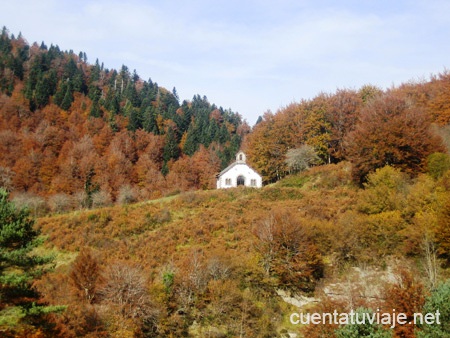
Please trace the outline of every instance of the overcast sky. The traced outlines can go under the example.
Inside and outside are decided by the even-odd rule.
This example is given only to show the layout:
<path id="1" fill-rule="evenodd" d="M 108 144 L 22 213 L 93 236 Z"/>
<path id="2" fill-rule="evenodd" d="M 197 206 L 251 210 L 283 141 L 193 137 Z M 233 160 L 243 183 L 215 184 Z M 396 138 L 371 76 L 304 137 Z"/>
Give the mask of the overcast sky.
<path id="1" fill-rule="evenodd" d="M 110 0 L 79 1 L 48 0 L 8 1 L 0 0 L 0 24 L 17 36 L 19 32 L 31 43 L 57 44 L 61 50 L 85 51 L 91 64 L 98 58 L 109 69 L 119 69 L 123 63 L 145 80 L 151 79 L 170 91 L 175 86 L 181 100 L 190 99 L 196 94 L 207 96 L 210 102 L 240 113 L 251 125 L 267 110 L 276 111 L 287 104 L 314 97 L 322 91 L 332 93 L 339 88 L 357 89 L 366 84 L 376 85 L 384 89 L 411 80 L 428 79 L 430 75 L 442 72 L 450 65 L 450 0 L 427 0 L 423 1 L 383 0 L 306 1 L 298 0 L 194 0 L 122 1 Z"/>

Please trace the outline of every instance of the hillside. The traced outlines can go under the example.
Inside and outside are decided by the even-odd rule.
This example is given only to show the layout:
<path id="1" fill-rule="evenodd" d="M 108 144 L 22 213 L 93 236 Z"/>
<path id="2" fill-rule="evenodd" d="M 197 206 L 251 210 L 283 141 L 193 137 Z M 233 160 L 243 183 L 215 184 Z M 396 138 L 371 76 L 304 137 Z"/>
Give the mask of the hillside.
<path id="1" fill-rule="evenodd" d="M 214 175 L 227 165 L 234 156 L 249 128 L 239 114 L 210 103 L 205 96 L 196 95 L 190 100 L 180 101 L 175 88 L 171 91 L 159 86 L 155 81 L 141 79 L 135 71 L 131 72 L 124 64 L 120 70 L 106 68 L 98 60 L 88 64 L 86 53 L 60 50 L 58 45 L 30 44 L 20 35 L 16 38 L 3 27 L 0 39 L 0 182 L 28 205 L 39 205 L 39 209 L 47 208 L 57 211 L 110 204 L 124 199 L 141 200 L 163 196 L 174 191 L 214 187 Z"/>
<path id="2" fill-rule="evenodd" d="M 9 337 L 304 337 L 363 337 L 358 330 L 367 330 L 377 337 L 433 337 L 450 335 L 449 326 L 415 325 L 357 327 L 349 325 L 295 325 L 289 321 L 293 312 L 393 311 L 412 314 L 441 310 L 443 323 L 450 323 L 449 297 L 450 233 L 450 108 L 450 74 L 446 71 L 425 81 L 408 83 L 385 90 L 369 85 L 356 90 L 341 89 L 282 107 L 276 113 L 266 112 L 251 129 L 239 114 L 209 102 L 205 96 L 196 95 L 190 100 L 180 101 L 175 88 L 170 91 L 150 79 L 144 80 L 124 65 L 120 70 L 108 69 L 98 61 L 89 64 L 85 52 L 61 51 L 58 46 L 30 44 L 20 35 L 16 37 L 3 28 L 0 40 L 0 292 L 0 332 Z M 244 149 L 253 168 L 263 175 L 264 188 L 214 190 L 216 173 L 230 163 L 238 149 Z"/>
<path id="3" fill-rule="evenodd" d="M 387 167 L 372 175 L 365 191 L 351 184 L 351 169 L 348 163 L 313 168 L 306 173 L 291 177 L 261 189 L 233 189 L 221 191 L 190 192 L 158 200 L 40 218 L 37 225 L 47 239 L 46 248 L 57 254 L 57 269 L 43 280 L 40 287 L 50 303 L 69 305 L 68 310 L 57 320 L 59 328 L 68 336 L 77 332 L 119 332 L 123 336 L 141 329 L 151 336 L 220 336 L 272 337 L 287 331 L 311 337 L 319 337 L 318 326 L 304 327 L 289 324 L 289 315 L 298 309 L 284 302 L 276 290 L 283 290 L 298 299 L 299 295 L 315 296 L 320 307 L 335 304 L 335 308 L 350 310 L 350 299 L 358 299 L 358 306 L 387 307 L 385 294 L 392 291 L 390 284 L 384 285 L 381 271 L 388 269 L 395 275 L 405 274 L 427 289 L 449 274 L 445 269 L 433 277 L 427 271 L 424 234 L 428 233 L 437 246 L 432 255 L 439 255 L 443 264 L 449 256 L 444 244 L 449 240 L 441 229 L 448 226 L 448 174 L 436 181 L 426 174 L 412 181 L 397 170 Z M 374 285 L 366 292 L 361 287 L 370 281 L 363 277 L 353 281 L 354 288 L 339 302 L 324 293 L 329 285 L 351 277 L 351 267 L 361 267 L 365 272 L 378 271 L 370 282 L 379 284 L 378 299 L 372 298 Z M 77 285 L 77 280 L 88 277 L 82 273 L 74 276 L 73 271 L 94 260 L 103 275 L 91 292 L 96 295 L 91 302 Z M 128 278 L 146 290 L 146 306 L 133 296 L 123 301 L 105 297 L 104 289 L 125 287 Z M 401 298 L 394 298 L 388 306 L 405 311 Z M 131 315 L 133 311 L 143 311 L 149 305 L 147 317 Z M 409 297 L 417 297 L 417 291 L 405 290 Z M 335 328 L 322 328 L 330 337 Z M 89 321 L 86 317 L 95 315 L 96 322 Z M 128 310 L 117 313 L 125 304 Z M 390 282 L 397 286 L 396 277 Z"/>
<path id="4" fill-rule="evenodd" d="M 246 151 L 250 164 L 263 175 L 265 184 L 274 182 L 299 169 L 286 164 L 287 151 L 309 146 L 317 158 L 314 164 L 337 163 L 344 160 L 352 162 L 353 180 L 362 183 L 369 172 L 388 164 L 399 168 L 413 176 L 426 170 L 426 157 L 435 152 L 445 152 L 448 146 L 450 114 L 448 109 L 450 76 L 447 72 L 431 77 L 428 81 L 407 83 L 385 91 L 368 84 L 357 90 L 340 89 L 333 93 L 321 93 L 312 99 L 290 104 L 274 114 L 267 112 L 251 130 L 239 114 L 210 103 L 205 96 L 196 95 L 190 100 L 180 101 L 175 88 L 169 91 L 150 79 L 142 80 L 134 69 L 133 73 L 124 64 L 120 70 L 109 69 L 99 62 L 89 63 L 85 52 L 61 51 L 57 45 L 29 44 L 20 33 L 17 38 L 3 27 L 0 43 L 0 183 L 10 191 L 17 204 L 45 213 L 111 205 L 125 201 L 142 201 L 184 191 L 214 188 L 215 174 L 227 166 L 240 147 Z M 368 151 L 375 143 L 378 148 L 376 154 Z"/>
<path id="5" fill-rule="evenodd" d="M 312 99 L 294 102 L 274 113 L 266 112 L 244 142 L 248 159 L 263 176 L 265 182 L 275 182 L 288 174 L 313 164 L 338 163 L 344 160 L 352 162 L 352 177 L 355 182 L 363 183 L 369 173 L 388 164 L 414 176 L 426 170 L 427 157 L 434 152 L 445 152 L 450 149 L 449 134 L 450 112 L 448 104 L 450 100 L 450 74 L 446 72 L 433 77 L 428 81 L 407 83 L 384 91 L 372 85 L 367 85 L 357 89 L 340 89 L 333 93 L 321 93 Z M 304 163 L 309 160 L 315 163 Z"/>

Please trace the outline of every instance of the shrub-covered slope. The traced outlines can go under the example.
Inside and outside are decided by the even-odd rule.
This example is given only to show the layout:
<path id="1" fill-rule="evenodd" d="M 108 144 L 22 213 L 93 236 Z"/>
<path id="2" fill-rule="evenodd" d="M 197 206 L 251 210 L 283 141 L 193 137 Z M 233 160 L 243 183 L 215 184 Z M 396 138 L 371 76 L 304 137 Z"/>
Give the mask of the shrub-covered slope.
<path id="1" fill-rule="evenodd" d="M 343 163 L 318 167 L 261 189 L 238 189 L 190 192 L 158 200 L 40 218 L 38 224 L 47 239 L 48 250 L 53 248 L 63 262 L 40 286 L 52 304 L 70 304 L 66 312 L 55 320 L 60 331 L 73 335 L 79 330 L 86 332 L 138 332 L 152 336 L 240 336 L 253 337 L 274 336 L 285 330 L 314 336 L 314 329 L 289 325 L 288 316 L 297 309 L 283 302 L 277 291 L 283 289 L 287 294 L 315 296 L 321 306 L 337 300 L 326 296 L 324 285 L 343 277 L 351 266 L 379 269 L 394 266 L 393 261 L 403 261 L 406 277 L 414 273 L 414 282 L 423 285 L 422 291 L 435 286 L 443 275 L 433 276 L 425 258 L 430 252 L 443 263 L 448 259 L 447 234 L 441 230 L 448 226 L 448 202 L 449 172 L 436 179 L 424 174 L 412 180 L 393 167 L 386 167 L 370 175 L 365 190 L 351 184 L 351 169 L 348 163 Z M 91 275 L 81 267 L 95 264 L 99 275 L 89 292 L 79 286 Z M 359 304 L 374 306 L 373 298 L 360 296 Z M 340 299 L 340 308 L 350 310 L 349 298 Z M 96 320 L 91 323 L 86 316 L 94 316 Z M 70 291 L 61 288 L 62 284 L 70 286 Z M 380 292 L 395 292 L 383 287 Z M 389 305 L 401 307 L 401 303 Z"/>

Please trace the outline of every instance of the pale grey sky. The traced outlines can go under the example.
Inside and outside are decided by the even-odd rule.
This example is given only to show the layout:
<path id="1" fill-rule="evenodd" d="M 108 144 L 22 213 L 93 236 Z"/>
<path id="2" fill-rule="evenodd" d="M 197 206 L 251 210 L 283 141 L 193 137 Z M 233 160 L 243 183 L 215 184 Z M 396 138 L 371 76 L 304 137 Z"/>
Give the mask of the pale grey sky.
<path id="1" fill-rule="evenodd" d="M 57 44 L 61 50 L 85 51 L 91 64 L 97 58 L 108 68 L 120 68 L 123 63 L 145 80 L 150 78 L 170 90 L 175 86 L 181 99 L 191 99 L 195 94 L 206 95 L 210 102 L 239 113 L 251 124 L 268 109 L 274 111 L 292 102 L 313 97 L 322 91 L 333 92 L 339 88 L 357 89 L 366 83 L 386 88 L 411 80 L 426 79 L 432 74 L 442 72 L 449 66 L 450 46 L 450 0 L 407 1 L 363 0 L 328 1 L 286 0 L 271 1 L 241 0 L 183 0 L 136 1 L 97 0 L 91 1 L 25 0 L 8 1 L 0 0 L 0 24 L 7 27 L 12 34 L 22 33 L 29 43 Z"/>

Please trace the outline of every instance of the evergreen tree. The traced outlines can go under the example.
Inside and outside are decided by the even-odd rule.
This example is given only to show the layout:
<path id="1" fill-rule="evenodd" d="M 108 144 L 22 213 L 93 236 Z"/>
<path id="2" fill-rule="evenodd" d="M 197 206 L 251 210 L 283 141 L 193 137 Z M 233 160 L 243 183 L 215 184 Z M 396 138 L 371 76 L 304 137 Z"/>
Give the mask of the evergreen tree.
<path id="1" fill-rule="evenodd" d="M 71 80 L 73 90 L 78 92 L 85 93 L 87 92 L 87 90 L 84 79 L 83 74 L 81 70 L 77 70 L 77 71 Z"/>
<path id="2" fill-rule="evenodd" d="M 189 127 L 192 121 L 192 114 L 193 112 L 188 101 L 184 100 L 182 104 L 181 109 L 183 113 L 179 127 L 180 132 L 183 133 L 188 130 Z"/>
<path id="3" fill-rule="evenodd" d="M 167 163 L 168 162 L 164 162 L 161 170 L 162 175 L 165 176 L 169 173 L 169 169 Z"/>
<path id="4" fill-rule="evenodd" d="M 60 105 L 60 107 L 64 110 L 68 110 L 70 107 L 74 99 L 73 96 L 72 89 L 70 83 L 69 84 L 67 87 L 67 89 L 63 99 Z"/>
<path id="5" fill-rule="evenodd" d="M 393 337 L 392 331 L 385 329 L 379 324 L 373 323 L 371 324 L 367 318 L 367 315 L 372 316 L 374 315 L 371 310 L 365 309 L 357 309 L 355 317 L 357 318 L 354 323 L 350 323 L 338 329 L 335 333 L 337 338 L 357 338 L 361 337 L 380 338 L 389 338 Z M 363 321 L 363 319 L 366 319 L 363 324 L 356 324 Z"/>
<path id="6" fill-rule="evenodd" d="M 109 87 L 114 89 L 115 90 L 116 90 L 117 76 L 118 75 L 116 70 L 113 70 L 111 73 L 111 75 L 109 81 L 108 80 Z"/>
<path id="7" fill-rule="evenodd" d="M 187 132 L 186 142 L 185 143 L 183 149 L 184 154 L 191 156 L 196 152 L 199 146 L 199 142 L 197 129 L 195 126 L 195 124 L 191 124 Z"/>
<path id="8" fill-rule="evenodd" d="M 153 106 L 149 105 L 145 110 L 143 114 L 143 119 L 142 123 L 144 130 L 148 132 L 152 132 L 156 134 L 158 134 L 157 126 L 156 121 L 156 114 L 155 110 Z"/>
<path id="9" fill-rule="evenodd" d="M 2 31 L 0 38 L 0 52 L 4 53 L 5 54 L 9 53 L 11 50 L 12 49 L 11 40 L 9 37 L 9 33 L 6 27 L 4 25 Z"/>
<path id="10" fill-rule="evenodd" d="M 104 106 L 107 110 L 108 110 L 114 115 L 119 114 L 120 112 L 120 94 L 112 88 L 109 88 L 108 92 L 105 99 Z"/>
<path id="11" fill-rule="evenodd" d="M 91 83 L 91 84 L 89 87 L 88 97 L 94 102 L 99 102 L 99 101 L 101 97 L 101 89 L 97 86 Z"/>
<path id="12" fill-rule="evenodd" d="M 417 332 L 417 336 L 421 338 L 442 338 L 450 336 L 450 280 L 447 280 L 446 282 L 440 285 L 437 289 L 432 292 L 431 296 L 427 298 L 423 311 L 423 315 L 429 314 L 433 314 L 435 321 L 421 325 L 422 331 Z M 438 318 L 437 317 L 437 311 L 439 311 Z"/>
<path id="13" fill-rule="evenodd" d="M 213 141 L 218 141 L 219 135 L 219 130 L 220 132 L 219 126 L 216 120 L 211 120 L 209 123 L 208 132 L 210 139 L 208 145 L 206 145 L 204 146 L 209 146 L 209 144 Z"/>
<path id="14" fill-rule="evenodd" d="M 149 102 L 151 102 L 156 100 L 157 90 L 157 86 L 153 83 L 151 79 L 149 79 L 148 82 L 144 81 L 143 86 L 139 94 L 141 102 L 141 109 L 143 106 L 145 101 L 148 106 Z"/>
<path id="15" fill-rule="evenodd" d="M 140 100 L 140 98 L 138 94 L 134 83 L 133 82 L 129 82 L 126 88 L 125 93 L 125 98 L 129 100 L 133 106 L 134 107 L 139 107 L 141 103 Z"/>
<path id="16" fill-rule="evenodd" d="M 35 103 L 34 102 L 34 93 L 35 89 L 40 77 L 41 77 L 42 72 L 40 63 L 35 60 L 32 64 L 30 69 L 28 75 L 27 79 L 25 83 L 24 94 L 26 99 L 30 100 L 30 106 Z"/>
<path id="17" fill-rule="evenodd" d="M 97 58 L 95 64 L 92 68 L 90 78 L 91 83 L 98 81 L 100 78 L 100 68 L 99 61 Z"/>
<path id="18" fill-rule="evenodd" d="M 175 87 L 173 87 L 172 93 L 173 97 L 177 100 L 178 103 L 179 101 L 179 97 L 177 91 Z"/>
<path id="19" fill-rule="evenodd" d="M 218 150 L 217 153 L 218 156 L 221 161 L 221 168 L 223 168 L 227 167 L 234 158 L 236 154 L 239 150 L 240 148 L 241 140 L 239 136 L 235 134 L 231 139 L 231 141 L 224 146 L 222 150 Z"/>
<path id="20" fill-rule="evenodd" d="M 13 71 L 14 75 L 18 77 L 22 81 L 24 77 L 24 68 L 23 63 L 25 62 L 26 58 L 26 53 L 28 52 L 28 48 L 20 48 L 18 52 L 19 56 L 14 58 L 12 62 L 11 68 Z"/>
<path id="21" fill-rule="evenodd" d="M 120 93 L 122 95 L 130 79 L 130 73 L 128 67 L 124 65 L 122 65 L 121 70 L 119 74 L 119 77 L 120 83 L 118 83 L 118 87 L 117 89 Z"/>
<path id="22" fill-rule="evenodd" d="M 41 315 L 59 309 L 55 307 L 48 307 L 36 304 L 39 300 L 39 293 L 32 287 L 33 280 L 40 277 L 45 271 L 45 266 L 52 262 L 52 257 L 39 256 L 31 252 L 41 243 L 39 237 L 39 232 L 33 229 L 34 221 L 30 216 L 27 209 L 17 209 L 13 203 L 9 201 L 7 191 L 0 187 L 0 301 L 0 326 L 6 326 L 7 330 L 14 331 L 14 327 L 23 323 L 36 323 Z"/>
<path id="23" fill-rule="evenodd" d="M 77 74 L 78 70 L 77 66 L 73 58 L 69 58 L 71 59 L 66 63 L 64 67 L 63 78 L 66 79 L 71 79 Z"/>
<path id="24" fill-rule="evenodd" d="M 61 105 L 66 93 L 69 86 L 68 81 L 62 81 L 59 86 L 54 96 L 53 101 L 56 105 L 61 106 Z"/>
<path id="25" fill-rule="evenodd" d="M 50 96 L 54 94 L 56 87 L 57 80 L 57 76 L 55 70 L 52 70 L 41 75 L 36 85 L 35 93 L 34 97 L 36 102 L 36 107 L 43 107 L 48 104 Z"/>
<path id="26" fill-rule="evenodd" d="M 126 109 L 126 112 L 129 117 L 128 128 L 128 130 L 135 131 L 139 129 L 142 129 L 142 118 L 140 114 L 140 110 L 131 106 L 130 102 L 128 105 L 129 105 L 128 109 Z"/>
<path id="27" fill-rule="evenodd" d="M 89 115 L 93 117 L 98 118 L 102 116 L 102 112 L 100 108 L 100 106 L 98 102 L 93 102 L 93 103 L 90 110 Z"/>
<path id="28" fill-rule="evenodd" d="M 137 73 L 136 69 L 134 69 L 133 72 L 132 79 L 133 83 L 134 83 L 138 82 L 140 78 L 138 74 Z"/>
<path id="29" fill-rule="evenodd" d="M 230 135 L 227 129 L 225 124 L 222 124 L 218 133 L 217 139 L 219 143 L 223 144 L 224 143 L 230 140 Z"/>
<path id="30" fill-rule="evenodd" d="M 167 163 L 169 160 L 173 159 L 177 159 L 179 156 L 179 149 L 178 144 L 175 133 L 173 129 L 174 128 L 169 127 L 166 136 L 165 141 L 165 145 L 163 151 L 163 157 L 164 163 Z"/>

